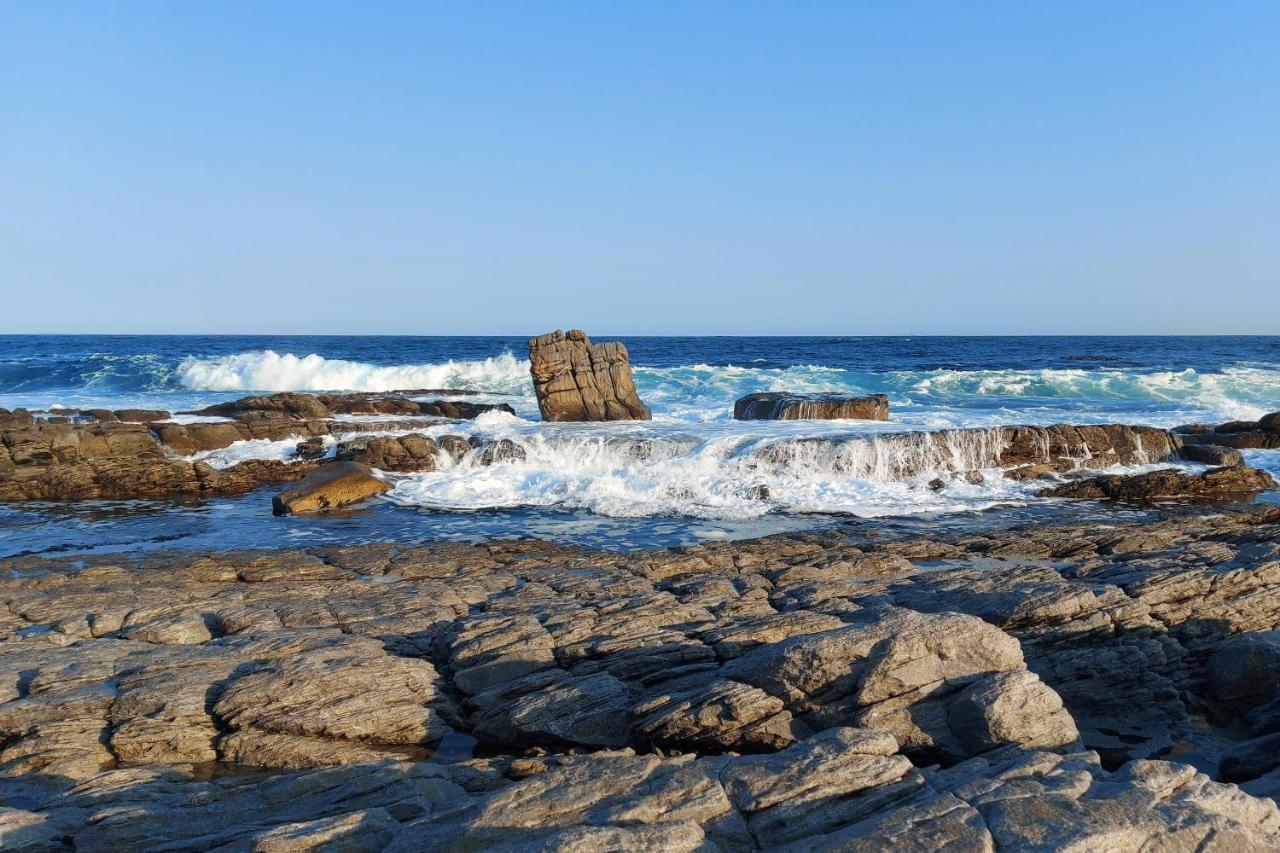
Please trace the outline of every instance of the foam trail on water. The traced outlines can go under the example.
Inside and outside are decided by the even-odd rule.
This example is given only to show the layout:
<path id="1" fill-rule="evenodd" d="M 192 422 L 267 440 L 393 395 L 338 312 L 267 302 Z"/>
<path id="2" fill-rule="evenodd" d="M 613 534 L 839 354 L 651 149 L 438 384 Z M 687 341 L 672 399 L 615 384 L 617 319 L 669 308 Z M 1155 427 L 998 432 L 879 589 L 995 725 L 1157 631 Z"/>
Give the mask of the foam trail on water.
<path id="1" fill-rule="evenodd" d="M 371 392 L 416 389 L 458 388 L 506 394 L 525 394 L 533 391 L 527 365 L 510 353 L 475 361 L 449 361 L 438 364 L 379 365 L 324 357 L 316 354 L 301 356 L 264 350 L 209 358 L 189 357 L 181 362 L 176 371 L 178 380 L 186 389 L 206 391 L 354 391 Z"/>

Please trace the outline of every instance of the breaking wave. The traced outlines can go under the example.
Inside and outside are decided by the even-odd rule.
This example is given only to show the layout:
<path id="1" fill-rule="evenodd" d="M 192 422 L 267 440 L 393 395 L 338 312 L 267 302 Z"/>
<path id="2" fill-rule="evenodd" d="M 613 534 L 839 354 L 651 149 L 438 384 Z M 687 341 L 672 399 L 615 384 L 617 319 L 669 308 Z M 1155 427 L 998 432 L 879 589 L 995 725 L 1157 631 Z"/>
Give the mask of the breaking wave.
<path id="1" fill-rule="evenodd" d="M 373 392 L 418 389 L 464 389 L 506 394 L 532 392 L 527 363 L 518 360 L 510 353 L 475 361 L 449 361 L 437 364 L 379 365 L 324 357 L 317 354 L 303 356 L 264 350 L 210 358 L 188 357 L 177 366 L 176 375 L 181 385 L 189 390 L 210 391 L 352 391 Z"/>

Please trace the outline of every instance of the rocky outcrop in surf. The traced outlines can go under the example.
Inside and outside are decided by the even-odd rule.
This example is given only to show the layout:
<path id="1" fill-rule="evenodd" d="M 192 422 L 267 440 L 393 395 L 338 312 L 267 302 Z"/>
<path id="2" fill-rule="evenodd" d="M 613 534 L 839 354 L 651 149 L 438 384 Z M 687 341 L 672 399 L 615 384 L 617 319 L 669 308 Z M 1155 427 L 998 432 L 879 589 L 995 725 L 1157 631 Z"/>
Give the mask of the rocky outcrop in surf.
<path id="1" fill-rule="evenodd" d="M 266 483 L 289 481 L 305 476 L 314 466 L 308 462 L 292 463 L 256 459 L 220 471 L 203 462 L 176 458 L 146 424 L 118 422 L 73 423 L 61 418 L 45 419 L 20 412 L 0 417 L 0 501 L 145 498 L 175 495 L 211 495 L 243 493 Z"/>
<path id="2" fill-rule="evenodd" d="M 734 418 L 738 420 L 852 419 L 884 421 L 889 420 L 889 402 L 887 396 L 882 394 L 854 397 L 823 394 L 804 395 L 781 392 L 761 392 L 748 395 L 737 400 L 734 406 Z"/>
<path id="3" fill-rule="evenodd" d="M 1181 427 L 1176 430 L 1187 444 L 1212 445 L 1237 449 L 1280 449 L 1280 411 L 1266 415 L 1256 421 L 1232 421 L 1216 425 L 1208 424 L 1193 424 Z"/>
<path id="4" fill-rule="evenodd" d="M 247 421 L 280 418 L 299 420 L 322 419 L 342 415 L 388 415 L 444 417 L 458 419 L 471 419 L 485 412 L 497 410 L 515 414 L 509 404 L 478 403 L 462 400 L 442 400 L 419 401 L 399 393 L 383 394 L 364 394 L 316 395 L 285 392 L 263 396 L 252 396 L 207 407 L 197 414 L 221 416 Z M 420 392 L 462 395 L 476 393 L 468 391 Z"/>
<path id="5" fill-rule="evenodd" d="M 1161 470 L 1135 475 L 1118 475 L 1094 477 L 1053 487 L 1039 492 L 1038 496 L 1083 499 L 1108 499 L 1122 501 L 1145 501 L 1167 499 L 1220 499 L 1251 496 L 1259 492 L 1277 489 L 1276 479 L 1269 473 L 1239 463 L 1233 466 L 1214 468 L 1202 473 L 1190 473 L 1173 469 Z"/>
<path id="6" fill-rule="evenodd" d="M 592 343 L 589 337 L 579 329 L 566 333 L 558 331 L 530 339 L 528 343 L 531 373 L 538 404 L 544 421 L 591 421 L 648 420 L 651 416 L 650 410 L 639 398 L 635 388 L 626 347 L 620 342 Z"/>
<path id="7" fill-rule="evenodd" d="M 783 440 L 762 446 L 753 453 L 760 465 L 799 468 L 820 468 L 863 479 L 890 482 L 936 472 L 962 473 L 984 469 L 1046 466 L 1040 473 L 1170 461 L 1176 459 L 1180 446 L 1179 436 L 1159 428 L 1113 424 L 1080 426 L 1061 424 L 1049 426 L 1018 426 L 895 433 L 849 438 L 807 438 Z"/>

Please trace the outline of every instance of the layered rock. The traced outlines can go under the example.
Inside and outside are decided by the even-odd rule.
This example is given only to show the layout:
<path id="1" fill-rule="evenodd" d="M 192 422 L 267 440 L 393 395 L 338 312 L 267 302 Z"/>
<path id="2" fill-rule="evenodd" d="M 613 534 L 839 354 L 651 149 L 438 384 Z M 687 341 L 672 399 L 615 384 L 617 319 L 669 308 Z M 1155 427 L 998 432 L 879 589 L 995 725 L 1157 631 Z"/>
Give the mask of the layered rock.
<path id="1" fill-rule="evenodd" d="M 491 410 L 513 411 L 506 405 L 440 400 L 421 402 L 391 395 L 313 395 L 288 393 L 246 398 L 207 409 L 208 421 L 172 422 L 166 412 L 88 410 L 40 418 L 28 412 L 0 413 L 0 500 L 130 499 L 182 495 L 238 494 L 266 484 L 292 481 L 305 476 L 328 450 L 327 437 L 362 432 L 369 427 L 357 421 L 333 420 L 336 414 L 402 414 L 406 421 L 377 421 L 378 430 L 421 430 L 424 417 L 471 418 Z M 388 470 L 405 471 L 431 470 L 436 460 L 428 438 L 412 435 L 393 438 L 375 438 L 347 444 L 348 458 Z M 306 465 L 259 459 L 220 469 L 193 458 L 248 440 L 282 440 L 300 437 L 297 456 Z"/>
<path id="2" fill-rule="evenodd" d="M 1256 421 L 1233 421 L 1216 425 L 1198 424 L 1181 427 L 1177 430 L 1182 436 L 1185 443 L 1192 445 L 1212 445 L 1237 449 L 1280 449 L 1280 411 L 1266 415 Z"/>
<path id="3" fill-rule="evenodd" d="M 636 391 L 625 346 L 619 342 L 593 343 L 583 331 L 571 330 L 566 334 L 559 331 L 529 339 L 529 355 L 534 389 L 544 421 L 587 421 L 646 420 L 651 417 L 649 408 L 641 402 Z"/>
<path id="4" fill-rule="evenodd" d="M 1256 793 L 1277 792 L 1280 674 L 1280 507 L 1245 513 L 1125 517 L 1104 525 L 1046 525 L 941 535 L 810 533 L 629 554 L 592 552 L 531 541 L 419 546 L 391 542 L 298 550 L 19 558 L 0 563 L 0 841 L 6 849 L 300 848 L 393 849 L 513 847 L 639 849 L 931 849 L 941 846 L 980 849 L 1272 849 L 1280 846 L 1276 804 L 1157 756 L 1179 755 Z M 449 753 L 460 734 L 480 740 L 484 759 Z M 195 775 L 191 767 L 214 761 L 261 772 Z"/>
<path id="5" fill-rule="evenodd" d="M 299 479 L 311 470 L 310 464 L 290 465 L 269 461 L 247 462 L 219 471 L 204 463 L 175 458 L 146 424 L 119 422 L 67 423 L 18 414 L 0 417 L 0 500 L 49 500 L 157 497 L 171 495 L 206 495 L 242 493 L 262 484 Z"/>
<path id="6" fill-rule="evenodd" d="M 1179 436 L 1158 428 L 1114 424 L 1080 426 L 1061 424 L 1048 426 L 1019 426 L 891 433 L 849 438 L 812 438 L 783 440 L 761 446 L 753 455 L 758 464 L 777 470 L 815 465 L 839 474 L 880 481 L 904 480 L 925 473 L 946 471 L 962 474 L 988 468 L 1016 468 L 1034 466 L 1031 476 L 1125 464 L 1143 464 L 1176 459 L 1181 443 Z"/>
<path id="7" fill-rule="evenodd" d="M 1268 472 L 1242 465 L 1214 468 L 1202 473 L 1190 473 L 1174 469 L 1154 471 L 1136 475 L 1120 475 L 1096 477 L 1060 485 L 1041 491 L 1039 496 L 1084 499 L 1100 499 L 1139 501 L 1177 498 L 1214 499 L 1249 496 L 1259 492 L 1278 488 L 1275 478 Z"/>
<path id="8" fill-rule="evenodd" d="M 882 394 L 850 397 L 831 394 L 796 394 L 781 392 L 761 392 L 748 395 L 737 400 L 734 406 L 734 418 L 739 420 L 854 419 L 886 421 L 890 418 L 888 397 Z"/>

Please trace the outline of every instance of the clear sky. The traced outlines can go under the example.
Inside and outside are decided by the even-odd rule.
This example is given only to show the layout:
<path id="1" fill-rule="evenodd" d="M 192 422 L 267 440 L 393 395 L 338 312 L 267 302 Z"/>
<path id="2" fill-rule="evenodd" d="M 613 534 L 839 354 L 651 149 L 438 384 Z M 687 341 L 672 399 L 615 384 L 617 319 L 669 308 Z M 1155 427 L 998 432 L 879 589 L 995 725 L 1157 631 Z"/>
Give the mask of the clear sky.
<path id="1" fill-rule="evenodd" d="M 530 333 L 572 326 L 624 334 L 1135 333 L 1280 333 L 1280 2 L 1090 2 L 584 3 L 26 2 L 0 6 L 0 332 Z"/>

